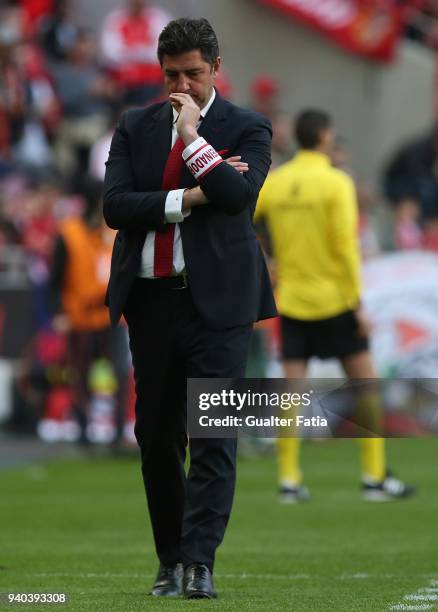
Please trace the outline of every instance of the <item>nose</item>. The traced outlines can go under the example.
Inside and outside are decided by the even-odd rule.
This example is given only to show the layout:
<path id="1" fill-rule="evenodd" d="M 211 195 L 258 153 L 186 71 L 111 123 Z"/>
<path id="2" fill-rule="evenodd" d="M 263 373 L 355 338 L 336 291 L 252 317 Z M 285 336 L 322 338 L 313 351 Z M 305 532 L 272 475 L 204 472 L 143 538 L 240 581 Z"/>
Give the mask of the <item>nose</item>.
<path id="1" fill-rule="evenodd" d="M 185 74 L 180 74 L 178 78 L 177 87 L 179 93 L 185 93 L 189 91 L 190 89 L 190 81 Z"/>

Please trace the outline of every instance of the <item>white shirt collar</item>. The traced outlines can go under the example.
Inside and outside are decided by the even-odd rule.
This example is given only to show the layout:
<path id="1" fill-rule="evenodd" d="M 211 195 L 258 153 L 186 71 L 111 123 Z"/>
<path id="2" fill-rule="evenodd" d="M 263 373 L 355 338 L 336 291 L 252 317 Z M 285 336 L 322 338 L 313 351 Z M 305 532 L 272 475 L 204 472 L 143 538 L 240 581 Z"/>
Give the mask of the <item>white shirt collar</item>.
<path id="1" fill-rule="evenodd" d="M 216 92 L 214 88 L 213 86 L 213 89 L 212 94 L 207 104 L 200 110 L 201 118 L 203 119 L 205 118 L 216 97 Z M 173 123 L 175 124 L 178 118 L 179 114 L 173 107 Z"/>

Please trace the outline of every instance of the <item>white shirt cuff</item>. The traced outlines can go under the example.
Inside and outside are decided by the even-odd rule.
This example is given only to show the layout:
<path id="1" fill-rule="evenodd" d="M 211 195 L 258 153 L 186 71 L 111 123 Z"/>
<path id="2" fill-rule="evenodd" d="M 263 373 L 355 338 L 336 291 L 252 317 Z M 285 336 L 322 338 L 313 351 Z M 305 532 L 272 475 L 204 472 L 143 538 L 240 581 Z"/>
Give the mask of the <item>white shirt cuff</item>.
<path id="1" fill-rule="evenodd" d="M 190 213 L 190 211 L 182 211 L 183 196 L 185 189 L 178 189 L 169 191 L 165 203 L 165 219 L 167 223 L 179 223 L 183 221 Z"/>

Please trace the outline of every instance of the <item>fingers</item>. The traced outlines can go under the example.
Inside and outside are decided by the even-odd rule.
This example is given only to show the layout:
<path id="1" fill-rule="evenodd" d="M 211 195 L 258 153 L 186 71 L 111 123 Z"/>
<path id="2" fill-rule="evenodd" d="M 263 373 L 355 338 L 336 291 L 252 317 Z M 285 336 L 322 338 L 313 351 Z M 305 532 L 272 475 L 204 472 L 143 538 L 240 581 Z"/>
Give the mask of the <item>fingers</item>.
<path id="1" fill-rule="evenodd" d="M 243 161 L 241 161 L 241 156 L 233 156 L 228 158 L 227 158 L 223 161 L 225 161 L 231 165 L 239 164 L 240 165 L 244 166 L 248 166 L 248 163 Z"/>
<path id="2" fill-rule="evenodd" d="M 226 159 L 225 158 L 226 163 L 234 168 L 241 174 L 248 172 L 249 168 L 248 163 L 246 162 L 241 161 L 241 156 L 232 156 Z"/>
<path id="3" fill-rule="evenodd" d="M 186 104 L 196 105 L 196 104 L 191 96 L 187 94 L 181 93 L 177 93 L 173 94 L 169 94 L 170 103 L 175 102 L 181 105 Z"/>
<path id="4" fill-rule="evenodd" d="M 248 167 L 248 163 L 243 161 L 241 161 L 241 156 L 233 156 L 228 158 L 227 158 L 223 161 L 225 161 L 230 165 L 237 166 L 235 165 L 246 167 Z"/>
<path id="5" fill-rule="evenodd" d="M 196 109 L 199 113 L 199 108 L 190 95 L 186 94 L 182 94 L 176 93 L 178 94 L 169 94 L 169 101 L 171 105 L 177 112 L 181 112 L 183 107 Z"/>
<path id="6" fill-rule="evenodd" d="M 173 93 L 168 95 L 171 98 L 191 100 L 193 99 L 188 95 L 190 94 L 180 93 Z"/>
<path id="7" fill-rule="evenodd" d="M 228 163 L 228 165 L 229 165 L 235 169 L 240 172 L 245 172 L 249 171 L 249 169 L 248 165 L 242 165 L 238 163 Z"/>
<path id="8" fill-rule="evenodd" d="M 228 165 L 235 167 L 247 168 L 248 169 L 249 167 L 247 163 L 246 162 L 234 161 L 229 161 L 225 160 Z"/>

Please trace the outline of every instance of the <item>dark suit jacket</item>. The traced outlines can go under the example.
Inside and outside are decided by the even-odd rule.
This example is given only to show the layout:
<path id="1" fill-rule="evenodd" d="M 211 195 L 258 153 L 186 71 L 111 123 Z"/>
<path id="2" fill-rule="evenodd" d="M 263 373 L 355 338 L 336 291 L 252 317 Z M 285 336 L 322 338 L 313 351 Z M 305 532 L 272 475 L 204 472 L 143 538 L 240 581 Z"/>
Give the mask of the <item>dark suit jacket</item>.
<path id="1" fill-rule="evenodd" d="M 188 280 L 194 303 L 202 319 L 213 329 L 223 329 L 246 324 L 276 315 L 276 311 L 266 266 L 252 224 L 252 218 L 259 191 L 270 167 L 271 128 L 268 121 L 259 114 L 239 108 L 217 95 L 198 132 L 224 157 L 239 155 L 249 164 L 250 170 L 243 176 L 226 163 L 222 163 L 201 179 L 200 185 L 209 200 L 208 204 L 194 208 L 180 225 L 181 236 Z M 143 109 L 130 110 L 123 114 L 113 137 L 105 176 L 104 215 L 108 226 L 119 230 L 115 241 L 107 297 L 112 323 L 116 324 L 121 315 L 132 284 L 139 270 L 143 245 L 148 230 L 163 231 L 165 218 L 165 201 L 168 192 L 162 190 L 162 176 L 171 145 L 172 107 L 166 102 Z M 191 188 L 198 184 L 184 164 L 181 187 Z"/>

